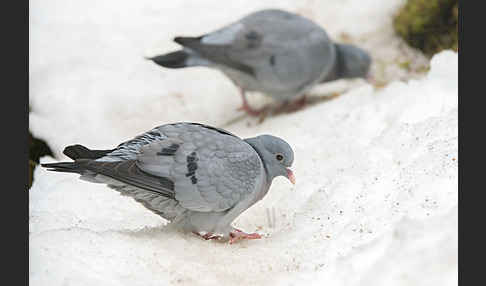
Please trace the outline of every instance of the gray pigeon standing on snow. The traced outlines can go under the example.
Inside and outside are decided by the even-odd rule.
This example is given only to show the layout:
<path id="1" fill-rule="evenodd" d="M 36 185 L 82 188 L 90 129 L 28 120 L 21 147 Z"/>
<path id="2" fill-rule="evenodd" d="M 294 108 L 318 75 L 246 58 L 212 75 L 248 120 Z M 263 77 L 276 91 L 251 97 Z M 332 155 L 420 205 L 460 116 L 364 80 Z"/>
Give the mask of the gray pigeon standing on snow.
<path id="1" fill-rule="evenodd" d="M 259 91 L 287 105 L 291 101 L 302 105 L 305 101 L 305 92 L 317 83 L 343 78 L 366 77 L 371 63 L 371 59 L 367 52 L 355 46 L 334 43 L 328 36 L 325 30 L 310 20 L 301 16 L 281 10 L 271 9 L 252 13 L 236 22 L 210 33 L 197 37 L 177 37 L 173 40 L 184 47 L 181 50 L 149 58 L 159 65 L 169 68 L 181 68 L 195 66 L 205 66 L 218 69 L 228 76 L 240 89 L 243 102 L 241 109 L 252 115 L 259 115 L 259 111 L 251 108 L 246 100 L 245 91 Z"/>
<path id="2" fill-rule="evenodd" d="M 290 168 L 294 159 L 293 149 L 283 139 L 269 135 L 262 135 L 244 140 L 224 130 L 197 123 L 175 123 L 160 126 L 121 144 L 113 150 L 92 150 L 80 145 L 67 146 L 63 153 L 75 161 L 43 164 L 41 165 L 53 171 L 79 173 L 82 179 L 97 183 L 103 183 L 125 195 L 133 198 L 155 213 L 170 221 L 176 229 L 193 232 L 207 239 L 230 239 L 230 243 L 240 239 L 256 239 L 261 237 L 256 233 L 249 234 L 230 226 L 234 219 L 247 209 L 265 196 L 274 178 L 282 175 L 295 184 L 295 178 Z"/>

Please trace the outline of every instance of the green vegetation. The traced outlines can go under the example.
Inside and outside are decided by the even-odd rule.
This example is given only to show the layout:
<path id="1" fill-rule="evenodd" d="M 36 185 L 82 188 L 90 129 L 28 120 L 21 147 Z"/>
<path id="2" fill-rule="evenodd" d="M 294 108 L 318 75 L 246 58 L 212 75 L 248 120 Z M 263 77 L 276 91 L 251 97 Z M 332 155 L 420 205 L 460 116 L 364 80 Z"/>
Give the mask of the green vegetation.
<path id="1" fill-rule="evenodd" d="M 425 54 L 430 56 L 445 49 L 452 49 L 457 51 L 458 47 L 458 0 L 407 0 L 407 2 L 396 15 L 393 22 L 393 26 L 397 34 L 403 38 L 408 44 L 423 51 Z"/>

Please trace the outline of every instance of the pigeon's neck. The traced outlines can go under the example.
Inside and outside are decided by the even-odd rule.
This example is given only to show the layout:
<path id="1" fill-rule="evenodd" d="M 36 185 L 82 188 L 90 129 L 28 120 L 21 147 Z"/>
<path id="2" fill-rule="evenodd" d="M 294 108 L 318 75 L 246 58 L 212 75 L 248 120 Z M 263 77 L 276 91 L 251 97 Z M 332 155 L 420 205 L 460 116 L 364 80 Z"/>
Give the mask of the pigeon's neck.
<path id="1" fill-rule="evenodd" d="M 338 63 L 338 61 L 336 61 L 332 69 L 329 73 L 321 82 L 327 82 L 337 80 L 343 77 L 339 76 L 341 75 L 340 66 Z"/>
<path id="2" fill-rule="evenodd" d="M 348 76 L 343 61 L 344 60 L 342 52 L 338 45 L 335 45 L 336 57 L 333 67 L 331 70 L 328 74 L 321 82 L 327 82 L 337 80 L 342 78 L 346 78 Z"/>
<path id="3" fill-rule="evenodd" d="M 266 162 L 268 162 L 270 158 L 267 157 L 271 156 L 265 149 L 263 145 L 260 141 L 258 137 L 256 137 L 252 138 L 244 139 L 244 141 L 248 143 L 257 152 L 260 157 L 263 164 L 264 169 L 266 173 L 267 183 L 267 185 L 270 185 L 272 181 L 278 174 L 274 172 L 272 172 L 272 168 L 269 168 L 269 167 Z"/>
<path id="4" fill-rule="evenodd" d="M 360 69 L 356 69 L 356 66 L 352 64 L 352 61 L 356 61 L 358 50 L 357 48 L 350 49 L 349 45 L 335 44 L 336 60 L 333 67 L 327 76 L 320 82 L 325 82 L 332 81 L 340 79 L 347 79 L 361 77 L 365 77 L 366 73 Z"/>

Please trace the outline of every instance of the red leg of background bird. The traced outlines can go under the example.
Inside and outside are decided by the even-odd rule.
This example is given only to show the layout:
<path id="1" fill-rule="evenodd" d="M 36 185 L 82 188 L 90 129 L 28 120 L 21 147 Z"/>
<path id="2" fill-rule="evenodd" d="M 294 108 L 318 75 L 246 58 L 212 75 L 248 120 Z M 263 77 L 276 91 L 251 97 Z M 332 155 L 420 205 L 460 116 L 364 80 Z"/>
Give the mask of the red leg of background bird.
<path id="1" fill-rule="evenodd" d="M 253 109 L 249 104 L 246 97 L 245 91 L 241 88 L 240 87 L 240 92 L 242 99 L 243 102 L 241 107 L 240 107 L 236 110 L 244 111 L 248 114 L 252 116 L 260 116 L 266 109 L 266 107 L 264 107 L 260 109 Z"/>
<path id="2" fill-rule="evenodd" d="M 246 97 L 245 90 L 244 92 L 243 88 L 239 88 L 241 99 L 242 97 L 242 105 L 238 108 L 236 109 L 239 111 L 246 110 L 247 107 L 249 107 Z"/>
<path id="3" fill-rule="evenodd" d="M 230 232 L 230 239 L 229 243 L 232 244 L 237 241 L 243 239 L 261 239 L 261 236 L 257 233 L 246 233 L 240 230 L 236 229 L 234 231 Z"/>

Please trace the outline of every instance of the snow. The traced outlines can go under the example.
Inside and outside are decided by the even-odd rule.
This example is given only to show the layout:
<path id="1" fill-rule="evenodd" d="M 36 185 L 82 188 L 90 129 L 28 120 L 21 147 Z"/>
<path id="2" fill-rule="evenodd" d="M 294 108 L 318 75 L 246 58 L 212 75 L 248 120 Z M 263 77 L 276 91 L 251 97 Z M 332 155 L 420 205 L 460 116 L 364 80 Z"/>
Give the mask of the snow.
<path id="1" fill-rule="evenodd" d="M 297 184 L 293 186 L 284 178 L 276 178 L 267 196 L 237 219 L 233 225 L 247 231 L 259 231 L 264 239 L 228 245 L 166 230 L 166 222 L 137 203 L 104 186 L 79 180 L 77 175 L 50 172 L 36 167 L 33 186 L 29 191 L 29 220 L 30 284 L 36 285 L 263 285 L 457 285 L 458 149 L 458 76 L 457 53 L 445 51 L 433 56 L 427 74 L 416 72 L 428 64 L 428 60 L 396 39 L 390 26 L 392 15 L 404 1 L 234 1 L 221 8 L 221 1 L 115 1 L 30 0 L 30 129 L 34 136 L 45 139 L 57 158 L 43 157 L 41 163 L 67 159 L 61 151 L 69 144 L 80 143 L 91 148 L 108 148 L 161 124 L 179 121 L 195 121 L 222 127 L 242 137 L 268 133 L 285 138 L 294 149 Z M 318 86 L 313 93 L 320 95 L 334 89 L 341 89 L 341 95 L 308 107 L 300 112 L 267 118 L 262 124 L 235 111 L 240 104 L 238 90 L 219 72 L 203 68 L 165 70 L 147 61 L 143 57 L 174 50 L 178 46 L 170 41 L 175 35 L 198 35 L 219 27 L 255 10 L 277 7 L 307 15 L 326 28 L 331 37 L 359 44 L 372 52 L 374 76 L 386 85 L 381 89 L 359 80 Z M 249 98 L 255 105 L 267 100 L 256 93 Z M 402 61 L 409 61 L 411 68 L 407 70 L 400 67 Z"/>

